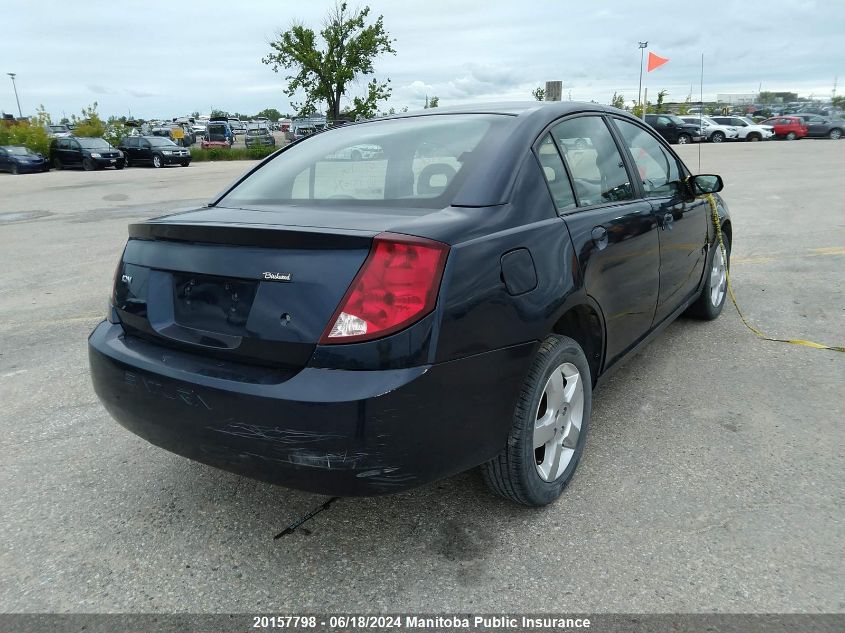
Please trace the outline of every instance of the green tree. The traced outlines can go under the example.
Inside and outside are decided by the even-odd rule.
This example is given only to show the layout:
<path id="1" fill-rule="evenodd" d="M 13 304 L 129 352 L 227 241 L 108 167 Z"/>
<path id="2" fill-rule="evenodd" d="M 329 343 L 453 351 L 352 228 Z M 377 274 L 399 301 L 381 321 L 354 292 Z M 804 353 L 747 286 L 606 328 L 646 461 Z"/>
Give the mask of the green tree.
<path id="1" fill-rule="evenodd" d="M 689 94 L 685 99 L 684 103 L 680 104 L 678 110 L 678 114 L 683 116 L 689 114 L 691 105 L 691 97 Z"/>
<path id="2" fill-rule="evenodd" d="M 665 97 L 669 92 L 664 89 L 658 92 L 656 106 L 656 113 L 663 113 L 669 111 L 665 107 L 664 103 Z"/>
<path id="3" fill-rule="evenodd" d="M 266 117 L 271 121 L 275 122 L 284 117 L 283 117 L 281 112 L 274 108 L 265 108 L 265 109 L 257 113 L 256 117 Z"/>
<path id="4" fill-rule="evenodd" d="M 426 104 L 424 105 L 424 109 L 437 108 L 439 105 L 439 97 L 435 96 L 426 98 Z"/>
<path id="5" fill-rule="evenodd" d="M 74 132 L 74 136 L 85 137 L 103 137 L 106 130 L 106 125 L 99 116 L 97 112 L 97 103 L 96 101 L 90 106 L 83 108 L 81 112 L 82 116 L 71 115 L 72 122 L 76 125 Z"/>
<path id="6" fill-rule="evenodd" d="M 291 73 L 285 77 L 287 84 L 285 94 L 291 98 L 301 89 L 305 95 L 304 104 L 291 104 L 300 111 L 309 106 L 313 108 L 320 102 L 327 102 L 329 116 L 333 119 L 339 118 L 341 111 L 341 100 L 345 95 L 350 84 L 374 73 L 373 61 L 386 53 L 395 54 L 394 41 L 384 27 L 382 15 L 368 25 L 369 7 L 350 10 L 344 1 L 330 10 L 320 34 L 321 43 L 315 31 L 303 24 L 294 22 L 287 31 L 280 32 L 277 39 L 270 42 L 271 52 L 261 60 L 276 72 L 283 69 Z M 373 78 L 368 82 L 366 96 L 353 98 L 351 113 L 357 116 L 373 116 L 379 101 L 385 100 L 391 95 L 390 80 L 382 82 Z"/>
<path id="7" fill-rule="evenodd" d="M 545 97 L 545 89 L 542 87 L 536 87 L 531 93 L 534 99 L 538 101 L 544 101 Z"/>
<path id="8" fill-rule="evenodd" d="M 625 101 L 623 95 L 614 92 L 611 101 L 610 105 L 617 108 L 621 109 L 625 109 Z"/>

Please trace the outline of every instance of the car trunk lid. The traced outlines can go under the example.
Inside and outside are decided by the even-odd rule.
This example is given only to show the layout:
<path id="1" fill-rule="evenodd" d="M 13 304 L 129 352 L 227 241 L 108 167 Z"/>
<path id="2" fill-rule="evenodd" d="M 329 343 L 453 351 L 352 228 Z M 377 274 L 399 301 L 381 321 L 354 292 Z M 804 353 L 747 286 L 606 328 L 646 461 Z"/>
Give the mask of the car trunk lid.
<path id="1" fill-rule="evenodd" d="M 130 237 L 115 279 L 114 304 L 126 332 L 168 346 L 233 361 L 297 369 L 306 365 L 329 319 L 367 256 L 375 232 L 294 226 L 192 221 L 179 215 L 130 226 Z"/>

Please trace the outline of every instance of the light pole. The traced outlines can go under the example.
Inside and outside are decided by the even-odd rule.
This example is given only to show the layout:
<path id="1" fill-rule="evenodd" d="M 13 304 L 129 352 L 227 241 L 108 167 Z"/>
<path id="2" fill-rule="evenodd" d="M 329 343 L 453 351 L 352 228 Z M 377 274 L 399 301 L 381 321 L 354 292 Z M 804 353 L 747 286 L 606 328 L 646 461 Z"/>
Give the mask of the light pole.
<path id="1" fill-rule="evenodd" d="M 638 101 L 640 105 L 644 109 L 642 102 L 642 79 L 643 71 L 644 51 L 648 45 L 648 41 L 644 42 L 639 42 L 638 45 L 641 52 L 641 59 L 639 81 L 638 97 Z M 644 111 L 642 114 L 644 115 Z"/>
<path id="2" fill-rule="evenodd" d="M 18 96 L 16 88 L 15 79 L 16 73 L 7 73 L 8 76 L 10 76 L 12 82 L 15 95 L 17 104 L 19 111 L 19 117 L 22 118 L 22 113 Z"/>

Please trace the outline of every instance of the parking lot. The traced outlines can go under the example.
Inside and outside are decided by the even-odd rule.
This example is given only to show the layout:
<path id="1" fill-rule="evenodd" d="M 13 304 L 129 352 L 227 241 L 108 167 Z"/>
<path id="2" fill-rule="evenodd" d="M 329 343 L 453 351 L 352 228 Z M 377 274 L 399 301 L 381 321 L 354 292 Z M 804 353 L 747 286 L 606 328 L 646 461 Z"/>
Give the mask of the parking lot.
<path id="1" fill-rule="evenodd" d="M 105 313 L 107 296 L 128 223 L 208 200 L 253 163 L 196 163 L 187 168 L 66 171 L 15 177 L 0 174 L 0 423 L 0 496 L 0 602 L 6 611 L 137 612 L 359 611 L 756 612 L 829 612 L 845 610 L 845 543 L 844 354 L 758 340 L 744 327 L 731 306 L 714 323 L 680 319 L 596 392 L 590 438 L 581 466 L 561 500 L 542 510 L 519 508 L 489 494 L 475 470 L 398 496 L 342 499 L 294 533 L 274 541 L 273 536 L 326 498 L 266 485 L 188 461 L 147 444 L 112 421 L 95 398 L 88 375 L 86 336 Z M 845 142 L 808 140 L 678 147 L 693 173 L 721 173 L 733 219 L 733 282 L 749 320 L 773 335 L 845 345 L 845 199 L 842 192 Z"/>

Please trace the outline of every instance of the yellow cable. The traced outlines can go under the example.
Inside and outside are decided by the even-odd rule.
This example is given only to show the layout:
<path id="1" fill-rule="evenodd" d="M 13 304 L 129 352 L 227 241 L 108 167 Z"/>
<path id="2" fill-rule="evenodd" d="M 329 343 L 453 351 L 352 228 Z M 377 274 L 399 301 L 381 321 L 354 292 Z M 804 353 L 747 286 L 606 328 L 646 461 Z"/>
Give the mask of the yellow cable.
<path id="1" fill-rule="evenodd" d="M 845 347 L 841 346 L 831 346 L 803 339 L 784 339 L 768 336 L 749 322 L 741 311 L 732 288 L 727 255 L 723 240 L 717 205 L 715 198 L 711 193 L 704 196 L 707 200 L 710 206 L 717 237 L 722 254 L 726 269 L 727 290 L 730 297 L 743 324 L 757 336 L 762 339 L 769 341 L 786 343 L 805 346 L 816 349 L 830 350 L 840 352 L 845 352 Z"/>

